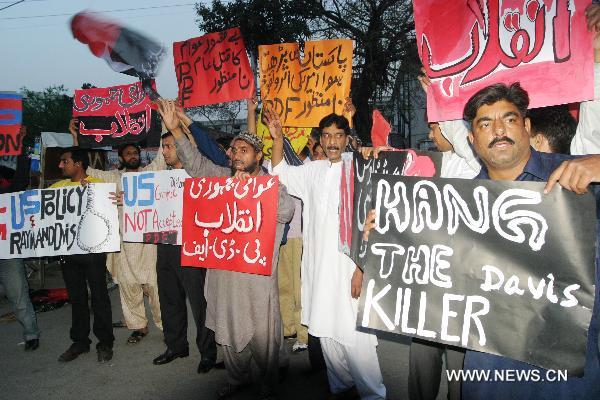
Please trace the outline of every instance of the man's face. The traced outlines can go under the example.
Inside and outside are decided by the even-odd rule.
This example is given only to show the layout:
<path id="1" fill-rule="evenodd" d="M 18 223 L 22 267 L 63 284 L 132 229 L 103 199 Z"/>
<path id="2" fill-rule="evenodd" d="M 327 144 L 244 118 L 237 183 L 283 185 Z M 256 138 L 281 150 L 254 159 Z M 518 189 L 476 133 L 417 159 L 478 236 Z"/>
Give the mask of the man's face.
<path id="1" fill-rule="evenodd" d="M 451 143 L 443 136 L 439 123 L 435 122 L 433 123 L 429 123 L 429 131 L 428 138 L 433 142 L 436 147 L 438 151 L 443 152 L 452 151 L 453 147 Z"/>
<path id="2" fill-rule="evenodd" d="M 60 156 L 59 166 L 58 166 L 62 173 L 63 177 L 72 178 L 77 175 L 80 167 L 80 164 L 73 161 L 71 152 L 65 152 Z"/>
<path id="3" fill-rule="evenodd" d="M 124 167 L 128 170 L 137 170 L 140 165 L 140 155 L 137 147 L 133 146 L 128 146 L 123 149 L 121 157 L 122 163 Z"/>
<path id="4" fill-rule="evenodd" d="M 176 147 L 175 140 L 173 136 L 168 136 L 162 140 L 162 148 L 163 156 L 167 165 L 173 167 L 180 163 L 176 151 Z"/>
<path id="5" fill-rule="evenodd" d="M 323 128 L 320 143 L 326 155 L 330 162 L 337 162 L 341 160 L 341 155 L 346 147 L 349 139 L 344 130 L 339 128 L 338 129 L 335 124 L 328 127 Z"/>
<path id="6" fill-rule="evenodd" d="M 257 171 L 259 167 L 259 163 L 262 157 L 262 152 L 257 152 L 252 145 L 243 140 L 235 140 L 232 144 L 231 148 L 232 172 L 233 174 L 237 171 L 243 171 L 251 174 Z"/>
<path id="7" fill-rule="evenodd" d="M 484 105 L 479 108 L 472 124 L 472 129 L 468 136 L 476 152 L 489 169 L 508 169 L 527 161 L 530 155 L 530 122 L 528 118 L 524 118 L 516 106 L 508 101 L 502 100 L 490 105 Z"/>

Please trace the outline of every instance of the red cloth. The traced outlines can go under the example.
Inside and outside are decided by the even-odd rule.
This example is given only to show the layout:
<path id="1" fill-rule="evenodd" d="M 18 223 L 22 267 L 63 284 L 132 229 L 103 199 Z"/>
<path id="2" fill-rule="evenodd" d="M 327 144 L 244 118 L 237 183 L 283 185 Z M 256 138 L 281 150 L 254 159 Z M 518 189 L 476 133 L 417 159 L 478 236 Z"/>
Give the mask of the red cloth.
<path id="1" fill-rule="evenodd" d="M 388 137 L 391 130 L 391 126 L 385 119 L 379 110 L 375 109 L 373 112 L 372 120 L 373 120 L 371 135 L 372 146 L 375 147 L 388 145 Z"/>

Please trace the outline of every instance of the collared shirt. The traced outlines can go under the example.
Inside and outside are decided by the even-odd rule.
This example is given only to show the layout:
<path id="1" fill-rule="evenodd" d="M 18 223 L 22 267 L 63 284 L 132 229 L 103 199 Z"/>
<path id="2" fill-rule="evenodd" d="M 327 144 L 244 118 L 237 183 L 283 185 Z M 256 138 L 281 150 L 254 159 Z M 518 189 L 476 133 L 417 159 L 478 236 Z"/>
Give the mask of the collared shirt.
<path id="1" fill-rule="evenodd" d="M 531 148 L 531 155 L 522 172 L 514 181 L 547 181 L 552 172 L 559 167 L 562 162 L 576 158 L 575 156 L 553 153 L 542 153 Z M 487 167 L 483 165 L 479 174 L 474 179 L 490 179 Z"/>
<path id="2" fill-rule="evenodd" d="M 588 340 L 584 378 L 569 377 L 567 381 L 544 381 L 545 377 L 552 378 L 552 374 L 546 376 L 547 370 L 505 357 L 475 351 L 467 350 L 464 363 L 464 370 L 483 370 L 490 371 L 492 377 L 490 381 L 463 381 L 462 386 L 462 400 L 527 399 L 600 399 L 600 369 L 597 342 L 599 325 L 598 316 L 599 307 L 598 290 L 598 253 L 596 259 L 596 297 L 588 335 Z M 530 157 L 522 172 L 514 181 L 547 181 L 552 172 L 564 161 L 573 159 L 578 157 L 562 154 L 537 152 L 532 148 Z M 540 380 L 503 382 L 495 381 L 493 377 L 494 370 L 507 371 L 526 371 L 538 370 Z M 490 179 L 487 169 L 484 165 L 475 179 Z M 596 196 L 598 205 L 598 194 Z"/>

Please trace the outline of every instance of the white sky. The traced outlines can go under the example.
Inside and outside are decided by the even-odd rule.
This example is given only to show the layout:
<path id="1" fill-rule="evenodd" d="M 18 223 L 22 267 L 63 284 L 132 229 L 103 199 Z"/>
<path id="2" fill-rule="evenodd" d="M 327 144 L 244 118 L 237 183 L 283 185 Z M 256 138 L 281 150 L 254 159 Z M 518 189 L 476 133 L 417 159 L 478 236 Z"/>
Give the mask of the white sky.
<path id="1" fill-rule="evenodd" d="M 201 35 L 196 23 L 196 14 L 193 5 L 177 6 L 196 2 L 191 0 L 27 0 L 22 3 L 0 11 L 0 91 L 17 91 L 23 86 L 33 90 L 41 90 L 49 86 L 64 84 L 70 92 L 81 87 L 84 82 L 89 82 L 98 87 L 104 87 L 134 82 L 136 78 L 115 72 L 101 59 L 95 57 L 86 46 L 73 38 L 68 23 L 72 15 L 85 9 L 97 11 L 169 6 L 164 8 L 111 12 L 104 15 L 165 44 L 168 52 L 162 63 L 157 80 L 157 89 L 162 96 L 173 98 L 177 96 L 177 84 L 174 71 L 172 52 L 172 43 Z M 69 14 L 61 16 L 11 19 L 17 17 L 32 17 L 49 14 Z M 18 0 L 0 0 L 0 9 Z"/>

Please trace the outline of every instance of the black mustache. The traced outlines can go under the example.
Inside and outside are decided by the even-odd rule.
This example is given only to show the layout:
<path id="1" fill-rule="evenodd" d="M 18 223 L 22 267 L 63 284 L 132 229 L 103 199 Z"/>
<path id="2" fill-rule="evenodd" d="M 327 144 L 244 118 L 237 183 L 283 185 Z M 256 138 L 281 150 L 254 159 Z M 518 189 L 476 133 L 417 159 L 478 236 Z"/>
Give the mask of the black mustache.
<path id="1" fill-rule="evenodd" d="M 341 148 L 337 147 L 331 146 L 326 148 L 329 150 L 338 150 Z"/>
<path id="2" fill-rule="evenodd" d="M 507 142 L 514 145 L 515 144 L 514 140 L 510 139 L 510 138 L 505 136 L 503 137 L 498 137 L 491 141 L 489 145 L 488 144 L 488 148 L 492 148 L 495 144 L 502 142 Z"/>

